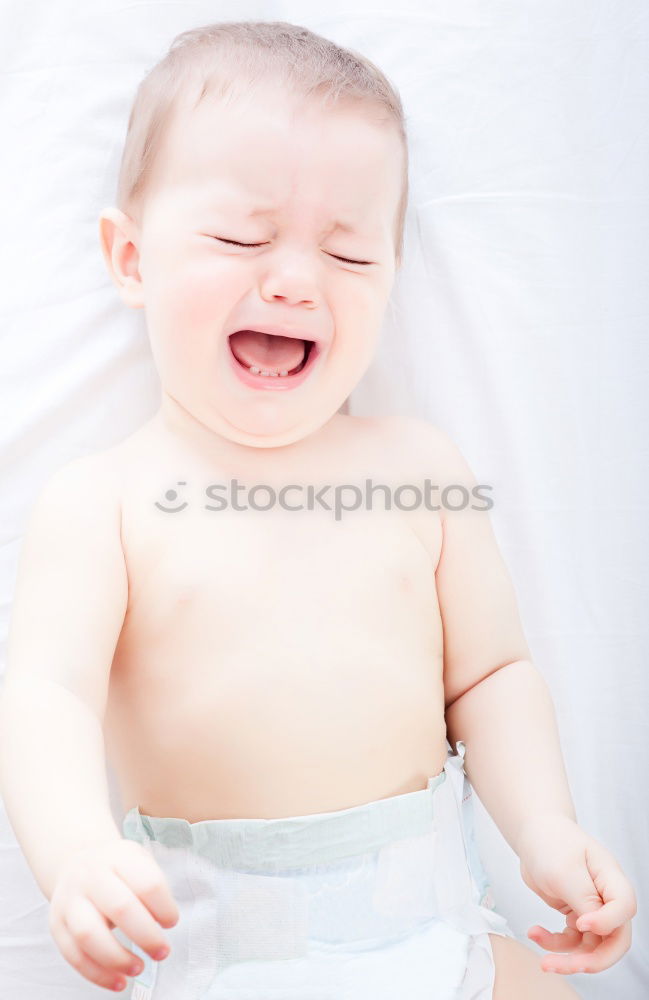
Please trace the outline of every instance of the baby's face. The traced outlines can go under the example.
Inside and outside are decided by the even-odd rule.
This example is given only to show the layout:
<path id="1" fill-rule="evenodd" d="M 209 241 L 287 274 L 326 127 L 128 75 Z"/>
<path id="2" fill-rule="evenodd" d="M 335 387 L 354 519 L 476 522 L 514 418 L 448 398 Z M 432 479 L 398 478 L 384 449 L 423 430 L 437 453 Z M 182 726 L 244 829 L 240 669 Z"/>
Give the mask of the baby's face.
<path id="1" fill-rule="evenodd" d="M 276 92 L 251 105 L 230 110 L 207 103 L 175 120 L 156 165 L 138 236 L 140 291 L 165 405 L 234 442 L 258 448 L 291 444 L 323 426 L 337 411 L 371 363 L 395 272 L 394 224 L 401 187 L 401 148 L 394 130 L 374 125 L 355 110 L 324 113 L 313 108 L 292 117 L 286 99 Z M 292 375 L 304 358 L 303 339 L 314 342 L 303 369 Z M 233 334 L 239 331 L 262 331 L 266 334 Z M 269 333 L 287 335 L 276 341 Z M 350 229 L 335 228 L 339 220 Z"/>

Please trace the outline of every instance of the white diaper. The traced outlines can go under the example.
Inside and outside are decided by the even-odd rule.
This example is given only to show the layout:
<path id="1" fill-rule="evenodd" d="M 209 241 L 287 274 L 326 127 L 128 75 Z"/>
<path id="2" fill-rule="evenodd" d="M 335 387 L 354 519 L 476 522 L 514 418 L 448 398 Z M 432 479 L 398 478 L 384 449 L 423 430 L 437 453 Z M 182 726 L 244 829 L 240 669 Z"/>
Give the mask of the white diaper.
<path id="1" fill-rule="evenodd" d="M 124 942 L 145 961 L 145 968 L 125 992 L 134 1000 L 393 1000 L 400 995 L 412 1000 L 492 1000 L 494 965 L 489 933 L 515 937 L 504 918 L 494 910 L 493 896 L 473 840 L 471 788 L 463 769 L 464 743 L 458 742 L 458 754 L 449 753 L 442 773 L 429 779 L 426 789 L 331 812 L 276 819 L 210 820 L 190 824 L 182 819 L 144 816 L 136 806 L 123 819 L 124 836 L 144 844 L 164 871 L 181 914 L 177 926 L 165 931 L 172 949 L 169 957 L 158 964 L 124 937 Z"/>

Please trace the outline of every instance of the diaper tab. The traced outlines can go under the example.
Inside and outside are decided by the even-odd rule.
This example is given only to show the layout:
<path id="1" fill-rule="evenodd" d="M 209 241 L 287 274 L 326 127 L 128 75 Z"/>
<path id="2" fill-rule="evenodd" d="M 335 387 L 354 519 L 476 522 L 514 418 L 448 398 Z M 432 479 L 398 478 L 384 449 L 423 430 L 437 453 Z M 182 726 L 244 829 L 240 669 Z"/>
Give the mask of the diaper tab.
<path id="1" fill-rule="evenodd" d="M 463 784 L 462 758 L 455 755 L 449 755 L 444 766 L 446 781 L 435 790 L 433 797 L 434 822 L 435 834 L 434 879 L 437 908 L 441 917 L 452 922 L 452 914 L 456 911 L 460 912 L 474 901 L 474 892 L 464 842 L 461 807 Z"/>
<path id="2" fill-rule="evenodd" d="M 142 959 L 144 966 L 140 974 L 134 978 L 131 1000 L 149 1000 L 152 996 L 157 976 L 158 964 L 134 942 L 129 939 L 128 946 L 131 951 Z"/>
<path id="3" fill-rule="evenodd" d="M 457 741 L 458 759 L 462 766 L 463 783 L 462 794 L 462 819 L 465 848 L 470 869 L 475 885 L 476 898 L 481 905 L 491 909 L 495 909 L 495 902 L 493 890 L 479 855 L 475 839 L 473 789 L 464 769 L 465 745 L 463 741 Z"/>
<path id="4" fill-rule="evenodd" d="M 437 848 L 435 860 L 435 885 L 440 916 L 450 924 L 465 933 L 474 934 L 490 932 L 514 936 L 503 916 L 495 912 L 493 893 L 478 855 L 473 834 L 472 789 L 464 770 L 465 743 L 457 741 L 458 754 L 449 754 L 445 765 L 448 781 L 436 791 L 433 799 L 437 837 Z"/>

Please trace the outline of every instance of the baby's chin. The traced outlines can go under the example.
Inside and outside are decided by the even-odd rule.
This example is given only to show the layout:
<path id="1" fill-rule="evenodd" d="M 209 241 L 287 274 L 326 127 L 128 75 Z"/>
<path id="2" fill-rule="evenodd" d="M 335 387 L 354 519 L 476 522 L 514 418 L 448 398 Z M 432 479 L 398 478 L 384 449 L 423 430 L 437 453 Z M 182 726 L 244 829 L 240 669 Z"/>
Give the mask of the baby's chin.
<path id="1" fill-rule="evenodd" d="M 287 412 L 284 401 L 269 393 L 267 397 L 258 401 L 255 406 L 248 406 L 241 412 L 238 407 L 228 412 L 223 412 L 213 408 L 202 421 L 207 428 L 220 437 L 235 444 L 248 448 L 262 448 L 269 449 L 286 447 L 304 440 L 318 431 L 333 418 L 337 416 L 342 402 L 336 401 L 329 406 L 311 407 L 308 412 L 303 413 Z"/>
<path id="2" fill-rule="evenodd" d="M 303 441 L 322 427 L 339 412 L 337 406 L 331 411 L 306 414 L 298 419 L 291 419 L 282 413 L 249 413 L 241 416 L 238 421 L 235 416 L 227 417 L 222 414 L 215 414 L 210 417 L 210 428 L 219 435 L 235 444 L 256 449 L 273 449 L 285 447 Z M 259 409 L 271 409 L 270 405 Z"/>

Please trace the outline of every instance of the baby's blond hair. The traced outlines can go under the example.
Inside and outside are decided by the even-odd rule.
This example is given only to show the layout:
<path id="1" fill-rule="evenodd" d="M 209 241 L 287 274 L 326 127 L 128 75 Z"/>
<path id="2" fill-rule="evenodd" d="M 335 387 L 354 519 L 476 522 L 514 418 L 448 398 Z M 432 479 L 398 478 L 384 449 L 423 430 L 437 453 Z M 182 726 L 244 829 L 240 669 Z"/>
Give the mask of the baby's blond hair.
<path id="1" fill-rule="evenodd" d="M 194 109 L 209 92 L 226 106 L 236 100 L 253 99 L 257 89 L 276 81 L 296 103 L 317 101 L 323 109 L 354 102 L 363 106 L 364 113 L 379 112 L 372 116 L 373 123 L 395 127 L 403 149 L 402 188 L 395 223 L 395 255 L 398 267 L 402 256 L 404 227 L 408 196 L 408 151 L 405 118 L 399 94 L 386 77 L 371 61 L 356 51 L 344 48 L 302 26 L 280 21 L 244 21 L 215 23 L 188 30 L 176 36 L 164 58 L 152 67 L 139 84 L 131 110 L 118 178 L 117 207 L 137 219 L 153 164 L 170 121 L 183 101 Z"/>

